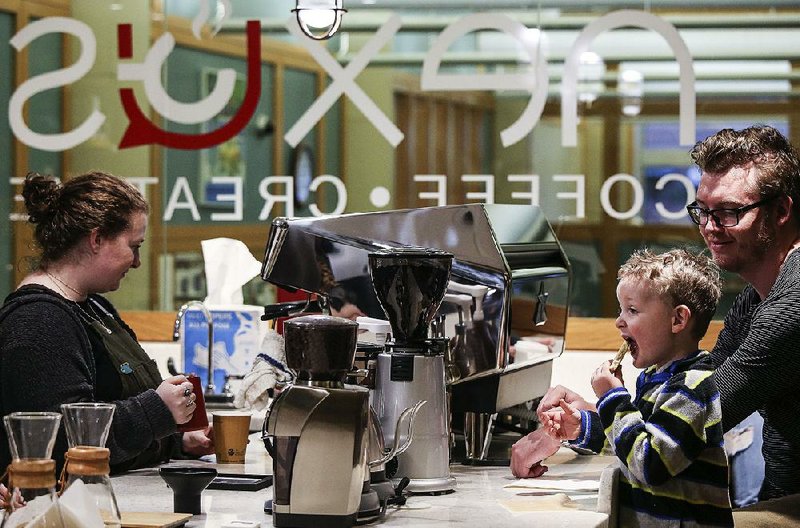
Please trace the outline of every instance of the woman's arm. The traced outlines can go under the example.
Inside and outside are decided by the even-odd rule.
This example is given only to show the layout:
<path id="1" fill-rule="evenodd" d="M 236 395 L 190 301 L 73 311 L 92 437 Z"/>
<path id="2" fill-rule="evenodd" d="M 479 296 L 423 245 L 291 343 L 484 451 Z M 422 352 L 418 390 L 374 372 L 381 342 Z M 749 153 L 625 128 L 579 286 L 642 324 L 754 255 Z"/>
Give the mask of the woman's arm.
<path id="1" fill-rule="evenodd" d="M 0 330 L 0 393 L 3 414 L 15 411 L 47 411 L 60 412 L 60 404 L 83 401 L 95 401 L 94 389 L 96 374 L 93 355 L 87 338 L 80 321 L 70 309 L 57 301 L 43 301 L 23 303 L 7 314 Z M 108 443 L 113 462 L 130 458 L 145 450 L 156 439 L 167 436 L 176 431 L 175 422 L 169 410 L 155 391 L 151 390 L 131 398 L 117 402 Z M 53 454 L 60 466 L 67 447 L 63 426 L 59 431 Z"/>

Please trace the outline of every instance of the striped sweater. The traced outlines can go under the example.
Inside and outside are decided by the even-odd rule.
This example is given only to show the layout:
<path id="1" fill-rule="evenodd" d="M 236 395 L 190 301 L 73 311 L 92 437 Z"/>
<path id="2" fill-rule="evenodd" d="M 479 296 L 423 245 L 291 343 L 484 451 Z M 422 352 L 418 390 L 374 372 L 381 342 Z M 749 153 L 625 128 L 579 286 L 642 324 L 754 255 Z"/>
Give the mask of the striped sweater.
<path id="1" fill-rule="evenodd" d="M 645 369 L 637 380 L 636 398 L 632 401 L 631 396 L 624 387 L 609 390 L 598 402 L 597 413 L 582 410 L 582 436 L 572 443 L 599 453 L 606 444 L 610 446 L 620 462 L 621 474 L 619 496 L 621 526 L 733 526 L 728 490 L 728 467 L 723 445 L 719 392 L 714 381 L 713 368 L 708 351 L 699 351 L 691 356 L 670 363 L 658 369 L 654 366 Z"/>
<path id="2" fill-rule="evenodd" d="M 747 286 L 739 295 L 725 317 L 724 326 L 711 353 L 716 368 L 716 381 L 720 391 L 723 410 L 723 425 L 726 431 L 757 410 L 764 417 L 763 452 L 765 463 L 765 477 L 760 496 L 761 501 L 800 492 L 800 400 L 797 396 L 797 374 L 800 369 L 800 270 L 800 251 L 793 251 L 786 259 L 774 284 L 765 299 L 761 300 L 752 286 Z"/>

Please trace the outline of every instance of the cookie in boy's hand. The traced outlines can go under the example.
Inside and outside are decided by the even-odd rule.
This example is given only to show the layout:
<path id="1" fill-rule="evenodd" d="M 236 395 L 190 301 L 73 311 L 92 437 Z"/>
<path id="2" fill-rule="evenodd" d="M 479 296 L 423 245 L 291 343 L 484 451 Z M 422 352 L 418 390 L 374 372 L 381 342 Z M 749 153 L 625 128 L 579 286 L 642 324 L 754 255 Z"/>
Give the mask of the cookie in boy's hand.
<path id="1" fill-rule="evenodd" d="M 616 371 L 619 367 L 624 356 L 628 353 L 630 349 L 629 345 L 627 341 L 623 341 L 623 343 L 620 347 L 618 351 L 612 360 L 609 368 L 612 373 Z"/>

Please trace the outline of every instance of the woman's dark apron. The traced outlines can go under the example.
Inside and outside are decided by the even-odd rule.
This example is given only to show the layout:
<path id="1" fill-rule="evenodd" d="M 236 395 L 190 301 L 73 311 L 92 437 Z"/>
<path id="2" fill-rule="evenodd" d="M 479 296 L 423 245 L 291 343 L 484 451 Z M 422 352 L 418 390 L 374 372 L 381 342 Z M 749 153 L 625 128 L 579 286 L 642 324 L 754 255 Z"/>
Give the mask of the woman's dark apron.
<path id="1" fill-rule="evenodd" d="M 89 298 L 88 302 L 102 313 L 102 321 L 92 320 L 90 325 L 95 334 L 100 337 L 119 376 L 122 388 L 121 399 L 126 399 L 139 394 L 149 389 L 156 389 L 163 381 L 155 361 L 151 359 L 129 332 L 119 324 L 112 314 L 96 301 Z"/>
<path id="2" fill-rule="evenodd" d="M 90 298 L 88 302 L 102 314 L 101 321 L 92 319 L 90 326 L 96 335 L 100 337 L 121 382 L 121 399 L 126 399 L 137 395 L 149 389 L 156 389 L 163 381 L 155 361 L 149 357 L 139 344 L 131 335 L 104 307 Z M 180 457 L 180 443 L 173 440 L 174 434 L 164 438 L 155 440 L 146 450 L 134 458 L 112 466 L 112 474 L 139 467 L 148 466 L 166 461 L 171 458 Z"/>

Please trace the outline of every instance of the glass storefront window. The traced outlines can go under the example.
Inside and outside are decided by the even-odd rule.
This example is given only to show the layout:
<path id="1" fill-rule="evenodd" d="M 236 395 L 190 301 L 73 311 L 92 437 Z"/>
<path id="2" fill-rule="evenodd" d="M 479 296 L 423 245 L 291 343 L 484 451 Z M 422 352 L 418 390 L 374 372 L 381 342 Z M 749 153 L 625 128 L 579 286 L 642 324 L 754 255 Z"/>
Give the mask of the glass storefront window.
<path id="1" fill-rule="evenodd" d="M 199 241 L 222 236 L 244 241 L 256 259 L 261 259 L 272 219 L 282 215 L 309 216 L 475 202 L 539 204 L 572 260 L 575 273 L 573 316 L 614 316 L 616 267 L 637 247 L 703 246 L 685 211 L 700 177 L 681 138 L 679 62 L 665 37 L 644 29 L 621 27 L 596 35 L 578 59 L 576 86 L 576 146 L 565 145 L 564 86 L 573 45 L 593 23 L 617 9 L 616 3 L 550 3 L 481 15 L 493 27 L 476 31 L 484 5 L 468 2 L 456 11 L 446 4 L 394 2 L 379 9 L 350 4 L 340 33 L 316 51 L 286 31 L 292 2 L 230 2 L 228 13 L 215 1 L 203 20 L 200 2 L 171 1 L 131 3 L 89 0 L 62 1 L 34 11 L 10 7 L 0 14 L 0 35 L 10 41 L 15 30 L 51 16 L 71 17 L 88 27 L 96 47 L 95 66 L 78 81 L 35 93 L 27 104 L 26 125 L 42 135 L 77 127 L 94 108 L 102 110 L 106 122 L 85 141 L 62 151 L 31 147 L 24 138 L 0 136 L 7 199 L 0 212 L 19 214 L 18 181 L 28 170 L 41 170 L 65 177 L 99 168 L 136 181 L 153 206 L 144 266 L 129 276 L 113 302 L 122 310 L 173 310 L 187 300 L 206 296 Z M 794 21 L 800 11 L 796 6 L 782 6 L 769 15 L 731 2 L 727 8 L 749 17 L 753 27 L 727 21 L 726 6 L 701 4 L 693 7 L 632 9 L 672 24 L 687 48 L 696 77 L 694 139 L 699 140 L 721 128 L 769 123 L 798 143 L 793 64 L 800 41 Z M 19 72 L 0 83 L 6 103 L 25 81 L 41 82 L 40 76 L 68 66 L 84 53 L 68 32 L 35 39 L 22 57 L 16 50 L 0 55 L 0 68 Z M 30 231 L 18 216 L 3 243 L 2 293 L 8 293 L 25 273 L 19 263 L 30 251 Z M 121 103 L 124 88 L 133 88 L 133 97 L 153 127 L 134 148 L 121 143 L 133 120 Z M 244 288 L 247 303 L 264 304 L 277 298 L 276 289 L 255 279 Z M 213 92 L 225 93 L 224 70 L 234 73 L 230 96 L 214 115 L 206 116 Z M 148 79 L 119 77 L 119 65 L 145 65 L 157 72 Z M 259 52 L 250 57 L 246 21 L 260 20 Z M 148 55 L 167 36 L 175 43 L 161 63 L 148 63 Z M 375 39 L 393 13 L 402 15 L 398 27 L 383 42 Z M 248 106 L 248 88 L 257 76 L 260 88 L 254 105 Z M 438 78 L 426 79 L 425 64 L 439 59 Z M 442 39 L 461 28 L 463 34 L 441 50 Z M 505 29 L 524 28 L 527 40 L 518 40 Z M 241 126 L 229 134 L 223 130 L 242 113 Z M 729 276 L 726 296 L 742 286 Z M 774 46 L 760 45 L 767 31 Z M 226 29 L 215 32 L 226 16 Z"/>

